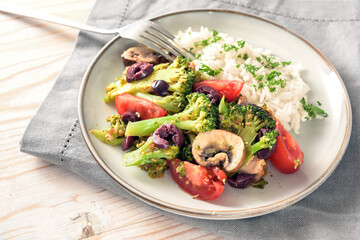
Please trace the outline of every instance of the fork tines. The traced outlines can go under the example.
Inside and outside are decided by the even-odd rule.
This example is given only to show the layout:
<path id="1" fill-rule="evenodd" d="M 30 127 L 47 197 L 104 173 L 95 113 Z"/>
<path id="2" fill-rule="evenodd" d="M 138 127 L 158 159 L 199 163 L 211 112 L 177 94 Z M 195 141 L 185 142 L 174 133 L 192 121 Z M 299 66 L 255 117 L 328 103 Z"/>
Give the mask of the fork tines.
<path id="1" fill-rule="evenodd" d="M 192 60 L 194 59 L 194 56 L 188 51 L 175 42 L 175 37 L 168 31 L 163 27 L 151 21 L 147 21 L 149 27 L 143 32 L 139 36 L 143 38 L 145 44 L 152 48 L 170 60 L 174 60 L 177 55 L 181 55 Z"/>

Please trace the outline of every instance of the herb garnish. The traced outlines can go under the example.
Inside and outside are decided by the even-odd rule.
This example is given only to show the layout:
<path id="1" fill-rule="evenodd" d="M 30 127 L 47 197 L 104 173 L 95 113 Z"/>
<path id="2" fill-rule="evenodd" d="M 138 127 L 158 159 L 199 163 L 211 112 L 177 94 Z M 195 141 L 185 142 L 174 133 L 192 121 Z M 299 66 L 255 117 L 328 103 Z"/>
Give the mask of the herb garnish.
<path id="1" fill-rule="evenodd" d="M 289 62 L 281 62 L 282 66 L 285 67 L 286 65 L 290 65 L 291 64 L 290 60 Z"/>
<path id="2" fill-rule="evenodd" d="M 256 76 L 255 72 L 259 70 L 259 68 L 254 65 L 250 64 L 248 64 L 244 63 L 245 68 L 247 72 L 251 73 L 253 76 L 253 77 L 257 77 Z"/>
<path id="3" fill-rule="evenodd" d="M 212 70 L 214 69 L 212 69 L 208 66 L 202 63 L 202 65 L 199 69 L 199 71 L 204 72 L 211 76 L 215 76 L 219 74 L 219 73 L 223 71 L 223 69 L 222 68 L 216 69 Z"/>
<path id="4" fill-rule="evenodd" d="M 247 53 L 245 53 L 243 57 L 244 60 L 247 60 L 249 57 Z"/>
<path id="5" fill-rule="evenodd" d="M 239 41 L 237 41 L 237 45 L 241 48 L 243 48 L 246 42 L 247 41 L 241 40 Z"/>
<path id="6" fill-rule="evenodd" d="M 315 118 L 317 114 L 318 115 L 325 117 L 328 117 L 328 114 L 322 109 L 312 104 L 306 104 L 304 97 L 299 101 L 302 103 L 303 107 L 303 109 L 307 112 L 309 117 L 305 117 L 306 120 L 309 120 L 311 118 Z M 318 100 L 318 105 L 321 106 L 321 104 Z"/>
<path id="7" fill-rule="evenodd" d="M 231 50 L 239 51 L 238 50 L 239 48 L 234 45 L 229 44 L 225 43 L 222 45 L 222 48 L 227 52 Z"/>
<path id="8" fill-rule="evenodd" d="M 264 66 L 265 68 L 269 68 L 272 69 L 279 66 L 281 64 L 278 62 L 273 62 L 274 59 L 275 61 L 275 57 L 271 57 L 271 56 L 269 57 L 263 54 L 261 56 L 265 59 L 266 63 Z"/>
<path id="9" fill-rule="evenodd" d="M 197 59 L 201 57 L 201 54 L 199 53 L 195 53 L 194 57 Z"/>

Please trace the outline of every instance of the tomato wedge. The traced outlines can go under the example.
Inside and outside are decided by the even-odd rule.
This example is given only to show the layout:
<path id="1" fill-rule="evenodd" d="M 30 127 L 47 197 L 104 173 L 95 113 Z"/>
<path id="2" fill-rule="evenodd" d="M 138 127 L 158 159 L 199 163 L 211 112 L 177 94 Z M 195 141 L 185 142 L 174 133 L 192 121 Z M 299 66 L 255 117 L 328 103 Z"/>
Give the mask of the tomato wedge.
<path id="1" fill-rule="evenodd" d="M 189 162 L 185 161 L 183 162 L 185 170 L 185 176 L 180 176 L 179 172 L 175 171 L 181 161 L 180 159 L 173 159 L 166 162 L 169 166 L 173 180 L 178 184 L 181 189 L 190 194 L 196 199 L 207 200 L 213 200 L 219 197 L 222 193 L 224 189 L 224 184 L 227 179 L 226 175 L 222 170 L 217 167 L 212 167 L 208 169 L 202 166 L 193 164 Z"/>
<path id="2" fill-rule="evenodd" d="M 224 95 L 228 102 L 233 102 L 240 93 L 243 87 L 244 83 L 236 80 L 207 80 L 203 81 L 194 83 L 194 88 L 193 86 L 194 92 L 197 87 L 205 85 L 209 86 L 215 89 L 219 93 L 220 97 L 220 100 Z"/>
<path id="3" fill-rule="evenodd" d="M 269 158 L 271 162 L 279 171 L 283 173 L 288 174 L 296 172 L 304 161 L 304 155 L 299 146 L 297 142 L 284 128 L 280 121 L 276 120 L 276 128 L 279 132 L 279 136 L 277 137 L 278 143 L 277 147 L 274 153 Z"/>
<path id="4" fill-rule="evenodd" d="M 115 102 L 116 108 L 118 113 L 121 115 L 127 111 L 131 111 L 139 113 L 142 120 L 153 118 L 161 117 L 165 115 L 166 114 L 166 110 L 165 110 L 159 106 L 147 100 L 127 93 L 124 93 L 117 96 L 116 95 Z"/>

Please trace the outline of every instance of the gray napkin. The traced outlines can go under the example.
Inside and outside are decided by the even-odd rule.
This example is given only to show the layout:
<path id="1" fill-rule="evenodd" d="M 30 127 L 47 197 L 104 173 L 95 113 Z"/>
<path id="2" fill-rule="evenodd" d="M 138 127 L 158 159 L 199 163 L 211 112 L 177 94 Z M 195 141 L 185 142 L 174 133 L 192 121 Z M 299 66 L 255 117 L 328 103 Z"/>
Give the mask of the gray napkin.
<path id="1" fill-rule="evenodd" d="M 210 231 L 230 239 L 346 239 L 357 239 L 360 235 L 360 208 L 359 161 L 360 116 L 359 112 L 360 60 L 360 3 L 356 0 L 343 0 L 314 1 L 308 0 L 296 1 L 276 0 L 270 1 L 238 0 L 216 0 L 212 1 L 196 0 L 169 1 L 165 0 L 98 0 L 87 23 L 98 27 L 111 28 L 130 23 L 135 20 L 146 18 L 173 11 L 198 8 L 217 8 L 235 10 L 257 15 L 276 22 L 301 35 L 315 45 L 333 64 L 341 76 L 348 90 L 353 107 L 353 124 L 352 135 L 348 149 L 341 163 L 332 175 L 318 190 L 299 202 L 283 210 L 263 216 L 242 220 L 216 221 L 193 219 L 162 212 L 164 214 L 205 230 Z M 80 33 L 74 52 L 49 94 L 27 128 L 21 143 L 21 151 L 28 153 L 72 171 L 100 186 L 127 197 L 133 198 L 118 186 L 96 163 L 84 143 L 77 118 L 77 100 L 80 83 L 86 69 L 92 59 L 100 49 L 111 37 L 84 33 Z"/>

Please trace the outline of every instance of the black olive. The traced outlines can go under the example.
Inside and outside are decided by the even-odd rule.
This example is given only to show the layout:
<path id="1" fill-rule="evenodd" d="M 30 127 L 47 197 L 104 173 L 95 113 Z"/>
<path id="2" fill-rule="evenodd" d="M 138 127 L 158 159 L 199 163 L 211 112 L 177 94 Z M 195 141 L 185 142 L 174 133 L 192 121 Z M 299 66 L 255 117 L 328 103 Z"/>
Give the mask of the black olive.
<path id="1" fill-rule="evenodd" d="M 156 80 L 152 82 L 152 86 L 153 90 L 157 95 L 165 97 L 167 95 L 169 87 L 169 85 L 166 81 L 162 80 Z"/>
<path id="2" fill-rule="evenodd" d="M 124 152 L 125 151 L 131 148 L 133 143 L 136 138 L 135 136 L 128 136 L 127 138 L 126 136 L 121 146 L 121 148 Z"/>
<path id="3" fill-rule="evenodd" d="M 140 120 L 140 118 L 135 112 L 131 111 L 127 111 L 122 115 L 121 120 L 126 123 L 131 122 L 135 122 Z"/>
<path id="4" fill-rule="evenodd" d="M 144 63 L 135 63 L 128 68 L 126 72 L 126 81 L 130 83 L 136 80 L 140 80 L 146 77 L 151 74 L 154 70 L 153 66 L 152 64 Z"/>
<path id="5" fill-rule="evenodd" d="M 181 130 L 176 127 L 175 125 L 171 124 L 163 124 L 154 132 L 152 137 L 153 139 L 154 144 L 160 149 L 168 148 L 170 145 L 168 139 L 171 139 L 173 143 L 177 146 L 182 147 L 184 143 L 184 136 Z"/>
<path id="6" fill-rule="evenodd" d="M 228 179 L 229 185 L 236 188 L 245 188 L 251 184 L 254 180 L 254 175 L 250 174 L 235 174 L 235 175 Z"/>
<path id="7" fill-rule="evenodd" d="M 203 85 L 198 87 L 194 90 L 197 92 L 206 94 L 210 99 L 212 103 L 216 103 L 219 98 L 219 93 L 215 89 L 211 87 L 206 85 Z"/>

